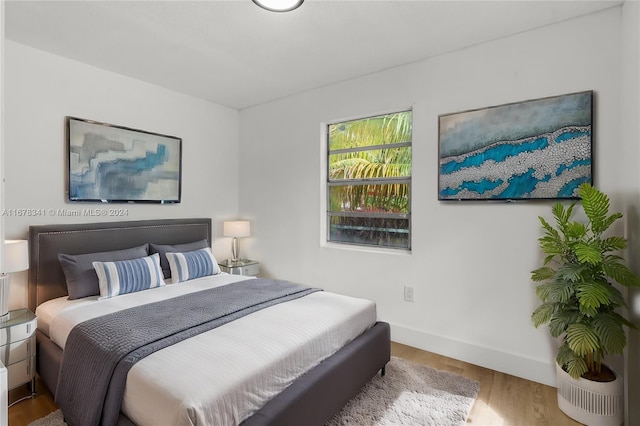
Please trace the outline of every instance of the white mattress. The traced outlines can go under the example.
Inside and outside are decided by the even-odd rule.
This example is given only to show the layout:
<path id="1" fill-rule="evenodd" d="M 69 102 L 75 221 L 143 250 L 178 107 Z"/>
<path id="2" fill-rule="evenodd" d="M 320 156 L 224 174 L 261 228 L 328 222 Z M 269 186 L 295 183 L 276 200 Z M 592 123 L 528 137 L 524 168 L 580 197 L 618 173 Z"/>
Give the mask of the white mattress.
<path id="1" fill-rule="evenodd" d="M 373 325 L 376 320 L 375 304 L 371 301 L 325 292 L 316 292 L 307 296 L 261 310 L 157 352 L 138 362 L 128 373 L 122 411 L 138 425 L 236 425 L 250 416 L 302 374 L 332 354 Z M 233 275 L 223 274 L 100 301 L 91 298 L 78 301 L 55 299 L 38 307 L 38 327 L 48 332 L 53 341 L 62 347 L 73 325 L 96 316 L 126 308 L 136 303 L 146 303 L 212 286 L 222 285 L 247 278 Z"/>

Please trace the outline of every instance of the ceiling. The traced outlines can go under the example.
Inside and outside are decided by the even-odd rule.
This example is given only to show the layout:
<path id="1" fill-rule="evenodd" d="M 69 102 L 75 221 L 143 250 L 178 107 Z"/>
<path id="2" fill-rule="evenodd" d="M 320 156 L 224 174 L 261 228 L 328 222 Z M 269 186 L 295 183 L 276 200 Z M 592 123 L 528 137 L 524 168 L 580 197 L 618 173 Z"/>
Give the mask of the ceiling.
<path id="1" fill-rule="evenodd" d="M 426 1 L 308 0 L 299 8 L 289 13 L 274 13 L 259 8 L 250 0 L 184 1 L 32 1 L 6 0 L 5 5 L 5 30 L 7 39 L 62 56 L 236 109 L 242 109 L 299 93 L 562 21 L 621 4 L 616 0 L 552 1 Z"/>

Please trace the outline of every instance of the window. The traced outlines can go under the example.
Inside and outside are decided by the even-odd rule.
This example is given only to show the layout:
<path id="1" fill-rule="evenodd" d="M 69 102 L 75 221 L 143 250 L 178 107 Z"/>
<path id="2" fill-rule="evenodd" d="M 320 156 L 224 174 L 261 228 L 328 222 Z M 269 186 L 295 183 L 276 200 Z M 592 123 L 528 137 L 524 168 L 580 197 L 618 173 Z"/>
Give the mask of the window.
<path id="1" fill-rule="evenodd" d="M 328 127 L 327 217 L 328 241 L 333 242 L 404 249 L 411 249 L 411 221 L 410 208 L 412 155 L 411 151 L 412 127 L 412 111 L 405 111 L 396 113 L 331 124 Z"/>

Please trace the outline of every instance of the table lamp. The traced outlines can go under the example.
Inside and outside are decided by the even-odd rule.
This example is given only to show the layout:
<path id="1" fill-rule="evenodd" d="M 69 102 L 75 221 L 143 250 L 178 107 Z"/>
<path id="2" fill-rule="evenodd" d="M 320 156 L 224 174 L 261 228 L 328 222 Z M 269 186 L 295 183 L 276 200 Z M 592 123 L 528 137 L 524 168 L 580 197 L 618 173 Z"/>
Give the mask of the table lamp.
<path id="1" fill-rule="evenodd" d="M 226 237 L 233 237 L 232 242 L 232 255 L 231 262 L 239 262 L 240 258 L 238 242 L 238 238 L 250 236 L 250 222 L 241 220 L 239 221 L 225 221 L 223 228 L 223 235 Z"/>
<path id="2" fill-rule="evenodd" d="M 8 313 L 9 292 L 10 282 L 10 273 L 27 270 L 29 268 L 28 243 L 26 240 L 5 240 L 4 245 L 4 270 L 0 276 L 0 320 L 4 318 Z"/>

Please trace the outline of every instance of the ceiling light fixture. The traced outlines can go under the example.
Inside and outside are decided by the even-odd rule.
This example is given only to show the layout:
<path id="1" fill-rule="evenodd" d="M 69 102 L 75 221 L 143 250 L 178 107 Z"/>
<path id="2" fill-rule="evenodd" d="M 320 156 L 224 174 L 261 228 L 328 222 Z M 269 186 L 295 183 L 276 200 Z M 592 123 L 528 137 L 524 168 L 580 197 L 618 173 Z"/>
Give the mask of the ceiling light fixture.
<path id="1" fill-rule="evenodd" d="M 304 0 L 252 0 L 254 3 L 264 9 L 275 12 L 284 12 L 291 11 L 301 6 Z"/>

